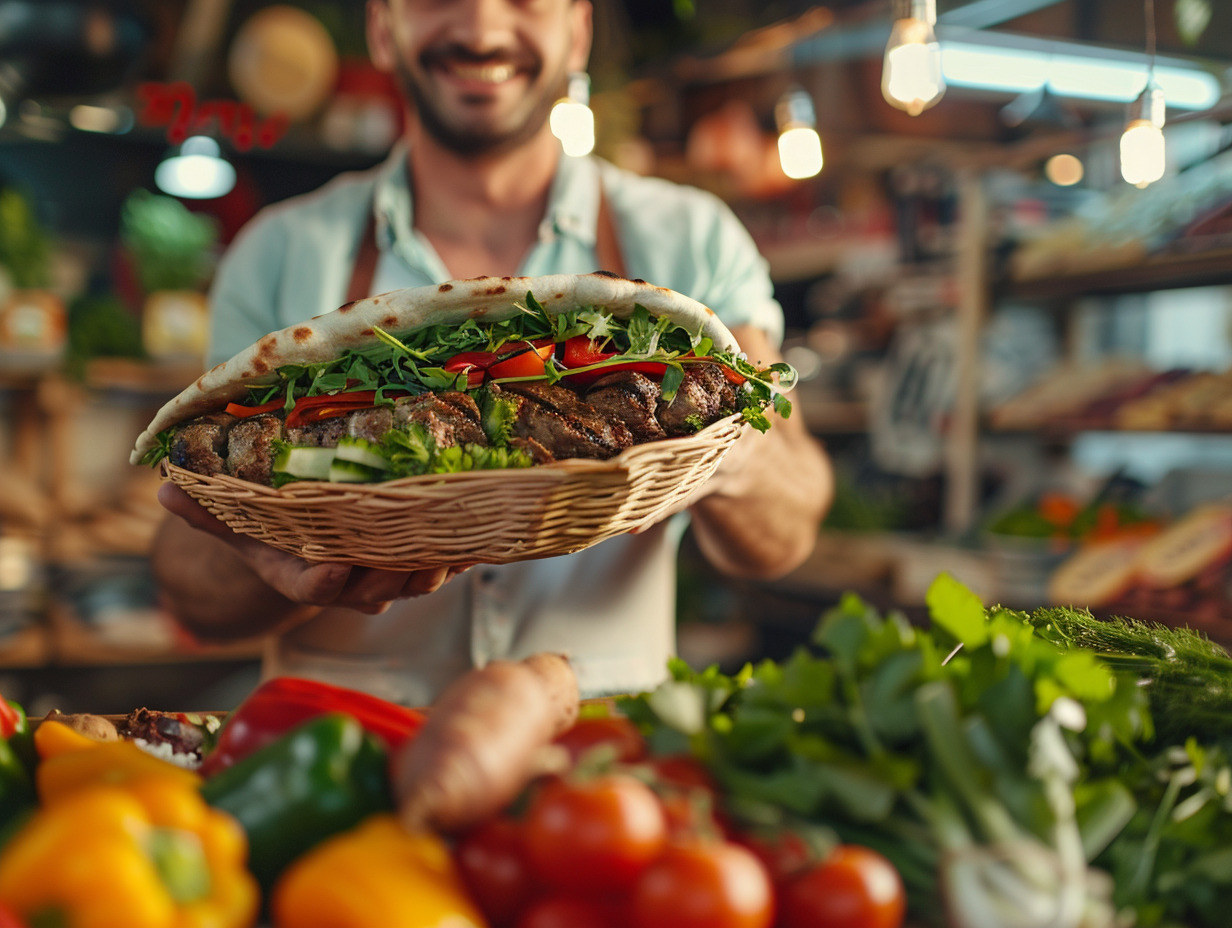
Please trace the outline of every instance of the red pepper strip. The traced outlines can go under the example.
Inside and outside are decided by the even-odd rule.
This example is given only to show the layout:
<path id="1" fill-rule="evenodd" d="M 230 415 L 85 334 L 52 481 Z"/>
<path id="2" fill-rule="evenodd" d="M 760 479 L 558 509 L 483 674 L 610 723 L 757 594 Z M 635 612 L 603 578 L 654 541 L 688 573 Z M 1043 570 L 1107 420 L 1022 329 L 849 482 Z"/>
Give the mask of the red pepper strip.
<path id="1" fill-rule="evenodd" d="M 349 413 L 357 410 L 370 408 L 375 405 L 377 390 L 366 390 L 306 397 L 297 400 L 294 407 L 287 417 L 286 423 L 288 427 L 298 427 Z M 386 396 L 405 395 L 403 391 L 386 391 Z"/>
<path id="2" fill-rule="evenodd" d="M 466 373 L 468 390 L 480 386 L 487 377 L 498 378 L 535 376 L 544 374 L 544 364 L 555 349 L 555 343 L 549 339 L 507 343 L 499 352 L 483 351 L 460 352 L 447 360 L 442 366 L 448 373 Z"/>
<path id="3" fill-rule="evenodd" d="M 285 405 L 285 397 L 280 397 L 257 406 L 248 406 L 235 403 L 230 403 L 224 408 L 227 413 L 240 418 L 245 418 L 278 410 Z"/>
<path id="4" fill-rule="evenodd" d="M 318 681 L 289 677 L 277 677 L 262 683 L 230 714 L 213 749 L 203 760 L 200 772 L 207 777 L 219 772 L 280 737 L 300 723 L 330 713 L 344 713 L 356 719 L 364 729 L 382 740 L 392 753 L 422 728 L 426 717 L 421 712 L 386 701 L 370 694 Z"/>
<path id="5" fill-rule="evenodd" d="M 15 733 L 20 722 L 20 716 L 14 707 L 0 695 L 0 738 L 9 738 Z"/>

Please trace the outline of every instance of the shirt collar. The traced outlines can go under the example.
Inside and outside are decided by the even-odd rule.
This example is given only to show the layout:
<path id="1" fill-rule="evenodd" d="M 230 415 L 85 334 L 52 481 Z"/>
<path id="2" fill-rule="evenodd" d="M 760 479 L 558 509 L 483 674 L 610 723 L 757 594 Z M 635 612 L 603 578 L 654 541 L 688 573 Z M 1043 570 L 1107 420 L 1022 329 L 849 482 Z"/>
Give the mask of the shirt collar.
<path id="1" fill-rule="evenodd" d="M 552 241 L 558 237 L 572 238 L 584 246 L 594 247 L 598 214 L 599 173 L 597 162 L 591 157 L 577 158 L 561 154 L 550 190 L 547 209 L 539 228 L 540 242 Z M 406 143 L 399 141 L 388 157 L 376 170 L 373 206 L 376 215 L 378 242 L 384 245 L 401 240 L 410 241 L 412 236 L 414 207 L 409 178 Z"/>
<path id="2" fill-rule="evenodd" d="M 540 241 L 549 241 L 559 236 L 571 238 L 587 247 L 595 246 L 598 215 L 599 177 L 597 161 L 589 157 L 578 158 L 561 154 L 544 218 L 540 226 Z"/>

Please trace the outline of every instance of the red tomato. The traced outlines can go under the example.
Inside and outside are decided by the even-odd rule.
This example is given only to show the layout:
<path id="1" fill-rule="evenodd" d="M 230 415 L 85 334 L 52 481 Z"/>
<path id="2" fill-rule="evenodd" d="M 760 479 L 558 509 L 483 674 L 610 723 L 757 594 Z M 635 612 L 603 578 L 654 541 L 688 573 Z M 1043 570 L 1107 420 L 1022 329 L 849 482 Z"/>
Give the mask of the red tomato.
<path id="1" fill-rule="evenodd" d="M 902 924 L 906 906 L 905 892 L 900 875 L 891 863 L 878 852 L 856 845 L 840 845 L 824 860 L 792 880 L 783 888 L 780 897 L 784 928 L 897 928 Z"/>
<path id="2" fill-rule="evenodd" d="M 460 874 L 472 898 L 487 917 L 495 924 L 510 924 L 532 896 L 535 888 L 526 859 L 520 823 L 509 817 L 496 817 L 479 826 L 461 839 L 454 853 Z"/>
<path id="3" fill-rule="evenodd" d="M 563 365 L 569 369 L 587 366 L 601 362 L 615 356 L 615 352 L 608 352 L 600 350 L 597 342 L 584 335 L 579 335 L 567 339 L 563 344 L 563 349 L 561 359 Z"/>
<path id="4" fill-rule="evenodd" d="M 493 379 L 540 376 L 544 374 L 546 361 L 553 353 L 554 345 L 550 341 L 545 344 L 540 341 L 533 343 L 519 343 L 523 347 L 490 366 L 487 371 L 489 377 Z"/>
<path id="5" fill-rule="evenodd" d="M 615 890 L 631 885 L 665 846 L 666 824 L 663 808 L 651 788 L 627 774 L 612 773 L 574 782 L 560 779 L 547 781 L 533 796 L 525 820 L 524 841 L 534 873 L 547 884 L 563 889 L 577 891 Z"/>
<path id="6" fill-rule="evenodd" d="M 0 903 L 0 928 L 26 928 L 26 924 L 25 920 L 6 904 Z"/>
<path id="7" fill-rule="evenodd" d="M 752 851 L 764 865 L 776 885 L 781 885 L 817 862 L 817 855 L 805 840 L 798 835 L 789 831 L 784 831 L 771 837 L 766 837 L 743 834 L 737 836 L 735 840 Z"/>
<path id="8" fill-rule="evenodd" d="M 733 843 L 715 840 L 693 839 L 672 843 L 659 859 L 639 879 L 633 890 L 631 923 L 634 928 L 769 928 L 774 919 L 774 897 L 771 882 L 763 866 L 750 851 Z"/>
<path id="9" fill-rule="evenodd" d="M 517 920 L 516 928 L 624 928 L 625 922 L 615 905 L 598 901 L 563 895 L 550 895 L 537 900 L 529 905 Z"/>
<path id="10" fill-rule="evenodd" d="M 591 750 L 599 746 L 608 746 L 614 750 L 614 760 L 621 762 L 635 762 L 642 759 L 646 752 L 645 741 L 635 725 L 624 716 L 581 717 L 572 727 L 556 738 L 556 743 L 567 749 L 572 763 Z"/>

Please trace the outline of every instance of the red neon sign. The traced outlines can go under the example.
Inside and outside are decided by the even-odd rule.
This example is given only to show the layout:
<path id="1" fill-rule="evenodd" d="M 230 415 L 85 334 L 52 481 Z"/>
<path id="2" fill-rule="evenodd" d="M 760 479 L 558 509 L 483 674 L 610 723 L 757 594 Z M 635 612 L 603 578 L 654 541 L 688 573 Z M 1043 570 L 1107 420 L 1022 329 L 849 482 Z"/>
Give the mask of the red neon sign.
<path id="1" fill-rule="evenodd" d="M 205 130 L 215 120 L 221 132 L 238 151 L 246 151 L 255 146 L 265 149 L 271 148 L 288 131 L 290 120 L 285 114 L 276 113 L 265 119 L 259 118 L 251 105 L 229 100 L 198 101 L 194 88 L 188 82 L 179 81 L 166 84 L 149 82 L 139 84 L 136 91 L 143 106 L 136 118 L 141 126 L 167 126 L 166 136 L 170 143 L 179 144 L 192 134 Z"/>

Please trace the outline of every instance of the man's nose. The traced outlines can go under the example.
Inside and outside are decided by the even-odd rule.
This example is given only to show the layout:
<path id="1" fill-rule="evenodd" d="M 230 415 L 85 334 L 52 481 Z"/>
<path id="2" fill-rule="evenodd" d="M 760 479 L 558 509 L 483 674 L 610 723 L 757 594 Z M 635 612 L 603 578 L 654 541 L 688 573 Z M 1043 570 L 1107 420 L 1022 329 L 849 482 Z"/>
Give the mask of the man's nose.
<path id="1" fill-rule="evenodd" d="M 516 33 L 516 4 L 510 0 L 454 0 L 452 39 L 475 53 L 483 54 L 497 51 L 511 47 Z"/>

